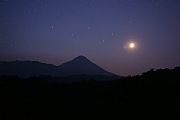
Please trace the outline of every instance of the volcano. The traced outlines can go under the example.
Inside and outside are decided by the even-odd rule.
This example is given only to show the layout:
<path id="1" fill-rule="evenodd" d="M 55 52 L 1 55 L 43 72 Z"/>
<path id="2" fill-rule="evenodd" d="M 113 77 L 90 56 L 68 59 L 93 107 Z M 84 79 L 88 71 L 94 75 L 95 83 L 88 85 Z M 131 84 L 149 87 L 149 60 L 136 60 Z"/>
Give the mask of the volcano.
<path id="1" fill-rule="evenodd" d="M 35 61 L 20 61 L 4 62 L 0 62 L 0 75 L 15 75 L 25 77 L 35 76 L 44 75 L 57 76 L 55 77 L 78 75 L 92 75 L 111 76 L 115 76 L 115 74 L 109 72 L 100 67 L 94 63 L 90 61 L 90 60 L 83 56 L 79 56 L 69 61 L 58 66 L 57 66 L 50 64 L 43 63 Z"/>
<path id="2" fill-rule="evenodd" d="M 57 67 L 57 72 L 62 75 L 64 76 L 75 75 L 98 75 L 113 76 L 114 74 L 107 71 L 100 67 L 94 63 L 90 61 L 90 60 L 83 56 L 79 56 L 77 57 L 72 60 L 61 65 Z"/>

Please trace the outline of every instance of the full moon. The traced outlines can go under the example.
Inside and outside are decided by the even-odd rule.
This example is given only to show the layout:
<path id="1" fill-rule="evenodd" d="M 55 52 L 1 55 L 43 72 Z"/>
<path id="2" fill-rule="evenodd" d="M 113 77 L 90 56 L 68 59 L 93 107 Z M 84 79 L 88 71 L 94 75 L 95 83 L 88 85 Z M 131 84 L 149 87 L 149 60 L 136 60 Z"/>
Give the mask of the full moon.
<path id="1" fill-rule="evenodd" d="M 134 42 L 130 42 L 132 43 L 128 43 L 130 44 L 128 45 L 130 49 L 136 48 L 134 47 L 136 46 Z"/>
<path id="2" fill-rule="evenodd" d="M 128 51 L 136 51 L 137 48 L 139 48 L 139 45 L 136 39 L 130 39 L 127 41 L 126 42 L 124 46 L 124 49 Z"/>

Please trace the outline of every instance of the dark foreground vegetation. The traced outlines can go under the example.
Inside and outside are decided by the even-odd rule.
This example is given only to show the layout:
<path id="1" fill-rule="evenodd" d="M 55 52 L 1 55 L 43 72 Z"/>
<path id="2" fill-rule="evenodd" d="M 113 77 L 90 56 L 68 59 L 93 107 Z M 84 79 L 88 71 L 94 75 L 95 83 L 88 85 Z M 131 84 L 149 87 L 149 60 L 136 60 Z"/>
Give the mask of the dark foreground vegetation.
<path id="1" fill-rule="evenodd" d="M 115 118 L 126 119 L 145 119 L 143 120 L 152 119 L 158 119 L 160 120 L 166 118 L 170 120 L 174 119 L 178 119 L 178 109 L 180 98 L 179 94 L 180 90 L 180 68 L 173 69 L 160 69 L 155 71 L 151 70 L 138 76 L 128 77 L 118 80 L 109 81 L 87 80 L 82 80 L 77 82 L 67 83 L 59 82 L 55 79 L 51 77 L 46 76 L 34 77 L 23 79 L 19 78 L 15 76 L 0 76 L 0 98 L 1 119 L 22 119 L 26 120 L 43 119 L 59 119 L 70 118 L 74 119 L 80 117 L 84 119 L 100 119 L 107 118 L 111 119 Z"/>

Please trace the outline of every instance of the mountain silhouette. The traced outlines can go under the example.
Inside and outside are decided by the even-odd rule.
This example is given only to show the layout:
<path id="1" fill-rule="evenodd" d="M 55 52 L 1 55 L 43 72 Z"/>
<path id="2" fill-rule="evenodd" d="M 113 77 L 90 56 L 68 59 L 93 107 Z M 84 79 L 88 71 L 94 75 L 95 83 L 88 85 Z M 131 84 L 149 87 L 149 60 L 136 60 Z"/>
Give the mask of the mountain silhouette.
<path id="1" fill-rule="evenodd" d="M 57 67 L 51 64 L 48 64 L 35 61 L 13 61 L 11 62 L 0 62 L 0 75 L 16 75 L 22 77 L 26 77 L 42 75 L 51 75 L 56 68 Z"/>
<path id="2" fill-rule="evenodd" d="M 62 73 L 60 74 L 66 76 L 73 75 L 82 75 L 80 74 L 87 75 L 102 75 L 111 76 L 115 75 L 111 73 L 106 71 L 86 58 L 87 57 L 81 56 L 79 56 L 74 59 L 59 66 L 58 65 L 58 70 L 56 70 L 60 72 L 58 73 Z"/>
<path id="3" fill-rule="evenodd" d="M 50 64 L 43 63 L 35 61 L 20 61 L 4 62 L 0 62 L 0 75 L 16 75 L 22 77 L 26 77 L 43 75 L 58 76 L 56 77 L 63 76 L 82 75 L 92 75 L 111 76 L 116 76 L 115 74 L 108 72 L 92 62 L 85 57 L 83 56 L 78 56 L 72 60 L 65 63 L 61 65 L 57 66 Z"/>

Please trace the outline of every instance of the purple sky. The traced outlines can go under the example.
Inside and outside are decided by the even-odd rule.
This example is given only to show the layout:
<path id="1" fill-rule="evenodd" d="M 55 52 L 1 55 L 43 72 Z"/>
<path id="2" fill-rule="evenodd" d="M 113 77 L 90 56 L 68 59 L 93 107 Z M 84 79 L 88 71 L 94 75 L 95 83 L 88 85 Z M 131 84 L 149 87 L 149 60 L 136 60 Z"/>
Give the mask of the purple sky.
<path id="1" fill-rule="evenodd" d="M 10 61 L 15 60 L 34 60 L 58 65 L 80 55 L 85 56 L 95 63 L 109 71 L 121 75 L 126 75 L 139 74 L 152 68 L 160 68 L 180 66 L 180 0 L 0 0 L 0 60 L 2 61 L 6 60 Z M 131 40 L 135 41 L 138 46 L 134 50 L 130 50 L 124 47 Z"/>

